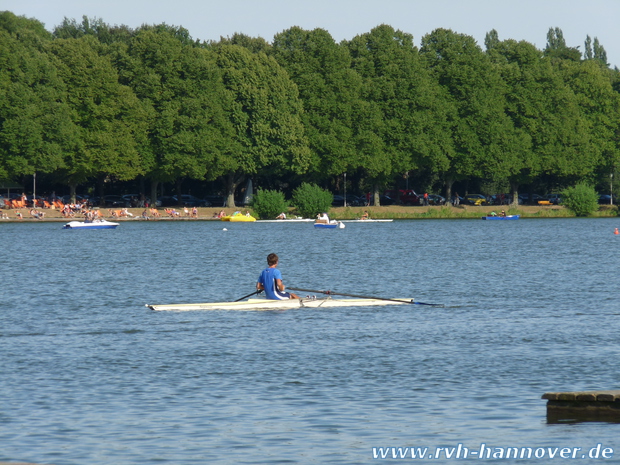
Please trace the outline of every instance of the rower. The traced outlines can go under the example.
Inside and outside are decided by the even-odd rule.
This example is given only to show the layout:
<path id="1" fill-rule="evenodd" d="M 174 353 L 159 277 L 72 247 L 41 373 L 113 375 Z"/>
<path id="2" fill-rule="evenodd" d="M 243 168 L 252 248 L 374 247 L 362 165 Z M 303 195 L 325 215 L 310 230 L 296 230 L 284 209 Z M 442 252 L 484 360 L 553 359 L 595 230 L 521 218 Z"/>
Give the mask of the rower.
<path id="1" fill-rule="evenodd" d="M 361 220 L 367 220 L 369 219 L 369 215 L 367 211 L 364 211 L 364 213 L 361 217 Z"/>
<path id="2" fill-rule="evenodd" d="M 279 258 L 275 253 L 271 253 L 267 257 L 268 266 L 261 274 L 258 279 L 256 286 L 257 291 L 265 291 L 267 299 L 274 300 L 299 299 L 299 297 L 292 293 L 285 292 L 285 287 L 282 281 L 281 271 L 276 268 L 279 262 Z"/>

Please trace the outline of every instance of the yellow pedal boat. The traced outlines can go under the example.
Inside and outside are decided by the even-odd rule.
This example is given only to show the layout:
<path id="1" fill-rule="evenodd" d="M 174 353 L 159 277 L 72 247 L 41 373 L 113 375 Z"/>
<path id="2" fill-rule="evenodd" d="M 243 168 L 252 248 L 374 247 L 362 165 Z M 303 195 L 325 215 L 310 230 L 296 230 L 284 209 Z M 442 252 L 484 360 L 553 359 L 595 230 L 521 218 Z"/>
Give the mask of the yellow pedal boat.
<path id="1" fill-rule="evenodd" d="M 237 222 L 255 222 L 256 220 L 257 219 L 251 216 L 247 216 L 240 213 L 235 213 L 235 214 L 222 217 L 220 221 Z"/>

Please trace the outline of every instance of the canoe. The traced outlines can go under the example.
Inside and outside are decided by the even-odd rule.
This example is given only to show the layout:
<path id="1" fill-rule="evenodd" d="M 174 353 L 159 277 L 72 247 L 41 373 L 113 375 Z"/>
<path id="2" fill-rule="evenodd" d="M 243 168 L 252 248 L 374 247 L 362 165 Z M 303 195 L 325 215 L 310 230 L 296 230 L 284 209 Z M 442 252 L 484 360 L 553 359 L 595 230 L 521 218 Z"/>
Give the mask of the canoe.
<path id="1" fill-rule="evenodd" d="M 507 216 L 485 216 L 481 218 L 484 220 L 516 220 L 520 218 L 520 215 L 509 215 Z"/>
<path id="2" fill-rule="evenodd" d="M 338 228 L 342 229 L 346 227 L 345 226 L 342 222 L 333 220 L 329 222 L 331 223 L 321 223 L 315 222 L 314 225 L 315 228 L 324 229 L 333 229 Z"/>
<path id="3" fill-rule="evenodd" d="M 251 216 L 239 215 L 231 215 L 233 216 L 228 215 L 230 216 L 225 216 L 221 218 L 221 221 L 234 222 L 255 222 L 256 220 L 257 219 Z"/>
<path id="4" fill-rule="evenodd" d="M 219 302 L 184 304 L 156 305 L 145 305 L 150 309 L 158 311 L 183 311 L 206 310 L 233 310 L 248 311 L 271 310 L 283 310 L 299 308 L 321 308 L 344 307 L 397 305 L 413 303 L 412 299 L 402 299 L 384 300 L 368 298 L 336 299 L 329 297 L 324 298 L 307 298 L 282 300 L 250 299 L 238 302 Z"/>
<path id="5" fill-rule="evenodd" d="M 63 226 L 63 229 L 115 229 L 120 223 L 109 222 L 105 220 L 95 220 L 90 222 L 71 221 Z"/>

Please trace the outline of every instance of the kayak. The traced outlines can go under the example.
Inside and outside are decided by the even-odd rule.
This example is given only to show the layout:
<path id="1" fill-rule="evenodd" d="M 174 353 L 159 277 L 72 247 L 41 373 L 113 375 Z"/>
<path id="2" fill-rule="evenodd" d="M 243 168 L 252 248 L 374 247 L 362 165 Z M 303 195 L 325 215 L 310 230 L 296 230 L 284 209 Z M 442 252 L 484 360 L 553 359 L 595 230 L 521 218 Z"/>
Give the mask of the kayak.
<path id="1" fill-rule="evenodd" d="M 520 215 L 508 215 L 506 216 L 485 216 L 481 218 L 484 220 L 516 220 L 520 218 Z"/>
<path id="2" fill-rule="evenodd" d="M 329 297 L 324 298 L 307 298 L 282 300 L 250 299 L 238 302 L 217 302 L 185 304 L 155 305 L 145 305 L 150 309 L 158 311 L 182 311 L 205 310 L 237 310 L 246 311 L 269 310 L 283 310 L 299 308 L 321 308 L 344 307 L 397 305 L 414 303 L 412 299 L 395 299 L 387 300 L 368 298 L 336 299 Z"/>
<path id="3" fill-rule="evenodd" d="M 105 220 L 93 220 L 95 221 L 88 222 L 72 221 L 64 225 L 62 229 L 115 229 L 120 223 L 109 222 Z"/>

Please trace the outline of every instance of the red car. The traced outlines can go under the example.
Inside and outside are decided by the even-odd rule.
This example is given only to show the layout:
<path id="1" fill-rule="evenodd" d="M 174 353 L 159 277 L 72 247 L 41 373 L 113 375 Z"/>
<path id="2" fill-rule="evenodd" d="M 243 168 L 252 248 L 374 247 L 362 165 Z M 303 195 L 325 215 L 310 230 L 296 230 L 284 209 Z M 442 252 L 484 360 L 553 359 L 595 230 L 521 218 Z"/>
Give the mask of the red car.
<path id="1" fill-rule="evenodd" d="M 385 195 L 395 200 L 397 203 L 405 205 L 421 205 L 421 197 L 416 194 L 414 190 L 411 189 L 407 190 L 401 189 L 397 191 L 395 190 L 389 190 L 385 192 Z"/>

